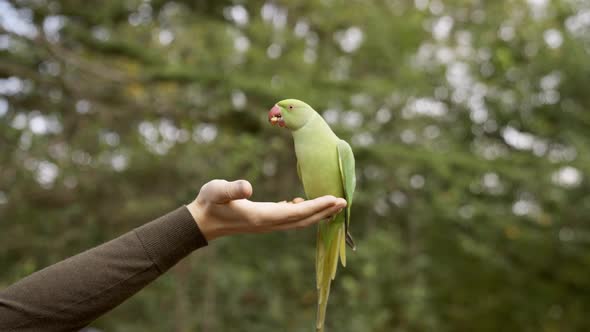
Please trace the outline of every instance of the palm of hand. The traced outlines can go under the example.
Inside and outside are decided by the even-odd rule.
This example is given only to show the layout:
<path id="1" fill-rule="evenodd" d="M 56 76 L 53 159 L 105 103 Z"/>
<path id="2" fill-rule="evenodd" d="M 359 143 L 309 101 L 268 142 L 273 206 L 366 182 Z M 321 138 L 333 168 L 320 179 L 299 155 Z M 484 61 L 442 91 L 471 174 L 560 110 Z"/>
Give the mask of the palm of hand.
<path id="1" fill-rule="evenodd" d="M 252 195 L 252 187 L 249 182 L 242 180 L 231 182 L 223 180 L 213 180 L 204 185 L 195 200 L 187 206 L 207 240 L 211 240 L 221 236 L 239 233 L 259 233 L 307 227 L 336 213 L 346 206 L 346 200 L 330 196 L 326 196 L 306 201 L 301 198 L 296 198 L 290 202 L 255 202 L 247 199 Z"/>

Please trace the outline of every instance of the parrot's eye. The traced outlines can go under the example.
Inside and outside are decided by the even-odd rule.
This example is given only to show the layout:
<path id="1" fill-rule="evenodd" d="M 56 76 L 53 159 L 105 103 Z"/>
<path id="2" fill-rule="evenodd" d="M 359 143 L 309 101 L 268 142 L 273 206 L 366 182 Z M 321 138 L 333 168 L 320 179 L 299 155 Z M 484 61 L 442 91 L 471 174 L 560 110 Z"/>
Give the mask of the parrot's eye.
<path id="1" fill-rule="evenodd" d="M 294 106 L 290 105 L 287 107 L 291 110 L 294 108 L 292 107 Z"/>

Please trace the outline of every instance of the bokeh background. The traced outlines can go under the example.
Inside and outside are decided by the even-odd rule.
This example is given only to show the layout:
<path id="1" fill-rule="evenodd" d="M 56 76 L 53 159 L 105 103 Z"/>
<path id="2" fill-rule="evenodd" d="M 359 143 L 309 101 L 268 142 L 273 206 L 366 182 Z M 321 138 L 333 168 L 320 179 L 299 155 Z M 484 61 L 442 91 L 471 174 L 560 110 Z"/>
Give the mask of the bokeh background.
<path id="1" fill-rule="evenodd" d="M 105 0 L 101 1 L 0 0 L 0 287 L 4 287 L 41 268 L 122 234 L 193 199 L 202 184 L 213 178 L 247 179 L 254 184 L 254 200 L 281 200 L 301 195 L 290 133 L 267 125 L 267 110 L 278 100 L 290 97 L 306 100 L 320 112 L 340 137 L 350 142 L 356 155 L 358 185 L 351 228 L 359 247 L 339 274 L 332 291 L 327 322 L 330 331 L 584 331 L 590 329 L 590 66 L 590 2 L 579 0 L 526 0 L 240 1 Z M 163 277 L 91 326 L 107 331 L 311 331 L 315 317 L 314 228 L 301 231 L 220 239 L 184 260 Z"/>

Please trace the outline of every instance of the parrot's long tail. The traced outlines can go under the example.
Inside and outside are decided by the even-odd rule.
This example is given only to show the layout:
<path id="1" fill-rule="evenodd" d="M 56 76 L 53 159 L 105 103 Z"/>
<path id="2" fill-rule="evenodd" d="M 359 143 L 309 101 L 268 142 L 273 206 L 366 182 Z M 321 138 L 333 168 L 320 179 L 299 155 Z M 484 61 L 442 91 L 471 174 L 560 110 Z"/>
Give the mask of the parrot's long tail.
<path id="1" fill-rule="evenodd" d="M 331 281 L 335 278 L 339 257 L 343 266 L 346 266 L 346 237 L 344 223 L 333 220 L 322 226 L 318 228 L 318 234 L 316 256 L 316 272 L 318 295 L 318 301 L 316 327 L 316 332 L 323 332 L 327 306 L 330 291 Z"/>

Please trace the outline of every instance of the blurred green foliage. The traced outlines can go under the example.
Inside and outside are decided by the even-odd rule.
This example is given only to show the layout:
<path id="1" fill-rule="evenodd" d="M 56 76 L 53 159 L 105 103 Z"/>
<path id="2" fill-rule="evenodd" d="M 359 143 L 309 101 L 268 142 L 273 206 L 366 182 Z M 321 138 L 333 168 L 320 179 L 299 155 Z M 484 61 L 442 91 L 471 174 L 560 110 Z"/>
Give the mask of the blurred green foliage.
<path id="1" fill-rule="evenodd" d="M 359 247 L 334 283 L 326 324 L 331 331 L 581 331 L 590 329 L 590 226 L 587 219 L 590 214 L 590 3 L 580 0 L 481 0 L 285 1 L 148 1 L 0 0 L 0 288 L 30 273 L 116 236 L 191 200 L 207 180 L 245 178 L 253 183 L 255 200 L 284 200 L 303 194 L 297 178 L 290 134 L 266 124 L 266 111 L 278 100 L 290 97 L 306 100 L 327 119 L 339 136 L 351 142 L 357 159 L 358 192 L 353 209 L 352 231 Z M 314 253 L 315 229 L 302 231 L 221 239 L 190 256 L 152 285 L 92 325 L 107 331 L 311 331 L 315 313 Z"/>

